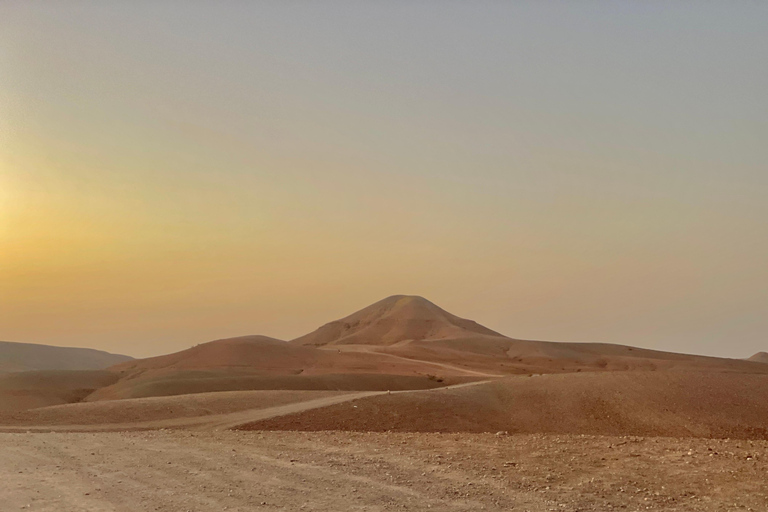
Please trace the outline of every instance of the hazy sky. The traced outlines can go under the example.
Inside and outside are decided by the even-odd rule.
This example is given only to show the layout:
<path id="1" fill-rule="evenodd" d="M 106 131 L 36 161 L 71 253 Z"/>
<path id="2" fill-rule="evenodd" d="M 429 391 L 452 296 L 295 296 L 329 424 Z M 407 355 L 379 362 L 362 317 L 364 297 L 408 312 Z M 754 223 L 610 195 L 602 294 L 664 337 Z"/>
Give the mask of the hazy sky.
<path id="1" fill-rule="evenodd" d="M 421 294 L 446 309 L 514 337 L 568 341 L 605 341 L 669 350 L 744 358 L 768 347 L 768 2 L 541 2 L 423 1 L 37 2 L 5 0 L 0 3 L 0 339 L 98 348 L 140 356 L 169 352 L 215 338 L 260 333 L 288 340 L 391 294 Z"/>

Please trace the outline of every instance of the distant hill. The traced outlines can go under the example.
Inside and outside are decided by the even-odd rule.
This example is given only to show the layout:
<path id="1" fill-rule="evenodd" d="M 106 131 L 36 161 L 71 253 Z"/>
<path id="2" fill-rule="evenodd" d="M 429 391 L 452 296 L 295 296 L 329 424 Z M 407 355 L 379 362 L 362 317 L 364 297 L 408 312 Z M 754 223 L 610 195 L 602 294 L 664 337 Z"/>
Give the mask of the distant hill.
<path id="1" fill-rule="evenodd" d="M 768 363 L 768 352 L 759 352 L 747 359 L 750 361 L 765 363 Z"/>
<path id="2" fill-rule="evenodd" d="M 245 368 L 272 371 L 276 373 L 290 372 L 310 364 L 313 356 L 312 350 L 291 346 L 283 341 L 261 335 L 254 335 L 218 340 L 197 345 L 191 348 L 165 355 L 130 361 L 117 365 L 112 369 L 120 371 L 181 370 L 225 368 Z"/>
<path id="3" fill-rule="evenodd" d="M 479 372 L 478 376 L 496 376 L 503 374 L 575 372 L 580 371 L 651 370 L 677 368 L 716 368 L 727 371 L 760 372 L 768 371 L 752 361 L 737 360 L 673 353 L 605 343 L 575 343 L 523 340 L 510 338 L 470 320 L 453 315 L 420 296 L 395 295 L 382 300 L 341 319 L 333 321 L 308 334 L 291 341 L 293 345 L 350 353 L 384 354 L 404 360 L 427 361 L 441 365 L 440 375 L 450 375 L 451 371 L 461 369 Z"/>
<path id="4" fill-rule="evenodd" d="M 341 353 L 336 350 L 321 350 L 317 348 L 300 346 L 265 336 L 253 335 L 208 342 L 179 352 L 151 358 L 128 361 L 114 366 L 109 369 L 129 374 L 153 372 L 167 374 L 174 371 L 221 370 L 258 372 L 263 375 L 315 375 L 333 373 L 388 373 L 412 375 L 421 367 L 420 363 L 407 360 L 398 360 L 376 354 Z"/>
<path id="5" fill-rule="evenodd" d="M 451 314 L 424 298 L 417 296 L 394 295 L 375 303 L 351 315 L 324 325 L 315 331 L 292 341 L 293 344 L 318 346 L 335 345 L 392 345 L 406 340 L 411 341 L 453 339 L 482 336 L 503 337 L 502 335 L 471 320 L 464 319 Z"/>
<path id="6" fill-rule="evenodd" d="M 7 342 L 0 341 L 0 374 L 7 373 L 30 371 L 65 370 L 100 370 L 119 363 L 132 360 L 129 356 L 113 354 L 95 349 L 64 347 L 25 343 Z"/>

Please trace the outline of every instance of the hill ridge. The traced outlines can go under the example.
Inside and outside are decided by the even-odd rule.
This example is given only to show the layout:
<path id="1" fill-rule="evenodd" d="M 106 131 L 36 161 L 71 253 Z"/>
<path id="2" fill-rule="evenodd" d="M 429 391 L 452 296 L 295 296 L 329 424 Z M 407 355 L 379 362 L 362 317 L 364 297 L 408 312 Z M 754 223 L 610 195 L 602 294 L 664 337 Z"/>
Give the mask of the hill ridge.
<path id="1" fill-rule="evenodd" d="M 0 374 L 27 371 L 62 370 L 100 370 L 122 362 L 133 360 L 130 356 L 112 353 L 92 348 L 68 347 L 22 342 L 0 341 Z"/>

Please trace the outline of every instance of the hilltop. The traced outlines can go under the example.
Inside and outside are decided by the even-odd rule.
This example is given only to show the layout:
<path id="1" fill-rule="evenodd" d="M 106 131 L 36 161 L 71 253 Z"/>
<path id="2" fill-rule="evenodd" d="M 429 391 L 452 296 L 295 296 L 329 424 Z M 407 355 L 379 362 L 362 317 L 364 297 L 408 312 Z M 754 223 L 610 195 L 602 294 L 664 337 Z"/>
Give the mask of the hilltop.
<path id="1" fill-rule="evenodd" d="M 417 296 L 395 295 L 377 302 L 344 318 L 327 323 L 315 331 L 291 341 L 295 344 L 321 346 L 358 344 L 363 345 L 391 345 L 404 341 L 415 341 L 462 338 L 476 336 L 505 337 L 500 334 L 473 321 L 461 318 L 446 311 L 423 297 Z"/>

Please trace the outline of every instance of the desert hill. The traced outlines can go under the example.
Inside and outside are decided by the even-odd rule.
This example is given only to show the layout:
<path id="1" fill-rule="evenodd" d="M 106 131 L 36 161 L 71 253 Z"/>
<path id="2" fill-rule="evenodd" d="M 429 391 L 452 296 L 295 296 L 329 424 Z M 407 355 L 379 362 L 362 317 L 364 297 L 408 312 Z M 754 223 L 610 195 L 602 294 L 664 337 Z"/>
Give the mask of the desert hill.
<path id="1" fill-rule="evenodd" d="M 443 372 L 459 369 L 472 370 L 488 375 L 571 372 L 581 371 L 646 370 L 677 368 L 716 368 L 729 371 L 757 372 L 766 371 L 750 362 L 728 359 L 681 354 L 603 343 L 569 343 L 523 340 L 507 337 L 475 322 L 455 316 L 422 297 L 397 295 L 382 300 L 344 318 L 326 324 L 315 331 L 291 341 L 295 345 L 332 349 L 346 353 L 378 353 L 409 360 L 429 361 L 445 365 Z"/>
<path id="2" fill-rule="evenodd" d="M 0 380 L 0 397 L 11 411 L 68 403 L 171 396 L 213 392 L 262 390 L 327 391 L 396 391 L 434 389 L 453 384 L 515 376 L 562 374 L 561 380 L 534 380 L 528 385 L 512 378 L 511 394 L 537 383 L 561 383 L 562 391 L 554 390 L 552 396 L 566 392 L 571 378 L 578 383 L 591 382 L 600 390 L 604 383 L 619 384 L 618 377 L 578 377 L 586 373 L 607 374 L 643 371 L 659 375 L 658 382 L 678 383 L 668 373 L 741 374 L 768 378 L 768 365 L 754 360 L 737 360 L 671 353 L 618 345 L 594 343 L 564 343 L 513 339 L 450 313 L 421 297 L 399 295 L 390 297 L 290 342 L 255 335 L 213 341 L 171 354 L 139 360 L 106 354 L 122 361 L 100 373 L 22 373 L 23 378 Z M 449 405 L 453 391 L 445 392 L 445 403 Z M 600 391 L 594 399 L 609 400 Z M 648 393 L 663 392 L 650 385 Z M 738 378 L 709 376 L 710 379 Z M 500 415 L 503 408 L 491 409 Z M 655 379 L 645 376 L 636 379 Z"/>
<path id="3" fill-rule="evenodd" d="M 759 352 L 747 359 L 751 361 L 762 363 L 768 363 L 768 352 Z"/>
<path id="4" fill-rule="evenodd" d="M 216 391 L 261 390 L 377 390 L 424 389 L 480 378 L 470 370 L 457 369 L 450 371 L 430 363 L 373 353 L 353 352 L 348 353 L 335 350 L 322 350 L 309 346 L 302 346 L 263 336 L 244 336 L 205 343 L 176 353 L 123 363 L 109 368 L 121 376 L 117 382 L 93 393 L 86 400 L 91 401 L 176 395 Z M 445 374 L 438 379 L 433 376 L 439 372 Z"/>
<path id="5" fill-rule="evenodd" d="M 0 341 L 0 373 L 53 370 L 100 370 L 122 362 L 133 359 L 128 356 L 114 354 L 94 349 L 52 346 L 37 344 L 9 342 Z"/>
<path id="6" fill-rule="evenodd" d="M 264 336 L 254 335 L 213 341 L 171 354 L 131 361 L 116 365 L 111 369 L 118 371 L 173 369 L 180 370 L 226 368 L 243 368 L 256 369 L 268 372 L 273 371 L 278 373 L 295 370 L 311 364 L 316 357 L 311 349 L 293 346 L 283 341 Z"/>
<path id="7" fill-rule="evenodd" d="M 422 297 L 397 295 L 387 298 L 342 319 L 331 322 L 313 332 L 289 342 L 263 336 L 248 336 L 212 341 L 172 354 L 122 363 L 110 368 L 124 374 L 123 380 L 172 375 L 183 371 L 191 379 L 200 371 L 237 372 L 263 376 L 312 376 L 334 374 L 438 375 L 442 377 L 469 377 L 486 378 L 514 374 L 682 368 L 714 368 L 725 371 L 768 372 L 768 368 L 755 362 L 672 353 L 611 344 L 591 343 L 566 343 L 522 340 L 506 337 L 475 322 L 455 316 Z"/>
<path id="8" fill-rule="evenodd" d="M 664 372 L 603 372 L 554 374 L 530 377 L 516 376 L 467 387 L 380 395 L 287 416 L 273 418 L 241 427 L 248 430 L 335 430 L 368 431 L 541 433 L 768 439 L 768 376 L 757 374 L 682 371 Z"/>
<path id="9" fill-rule="evenodd" d="M 424 340 L 463 338 L 478 336 L 503 337 L 502 335 L 470 320 L 464 319 L 451 314 L 422 297 L 414 296 L 395 295 L 384 299 L 344 318 L 326 324 L 315 331 L 292 341 L 293 344 L 319 346 L 355 344 L 360 345 L 390 345 L 407 340 L 419 341 Z"/>
<path id="10" fill-rule="evenodd" d="M 216 391 L 261 390 L 394 390 L 431 388 L 451 383 L 521 374 L 540 374 L 600 371 L 707 369 L 749 373 L 768 373 L 768 366 L 752 361 L 722 359 L 664 352 L 610 344 L 542 342 L 512 339 L 473 322 L 451 314 L 422 297 L 397 295 L 385 299 L 290 342 L 262 336 L 248 336 L 212 341 L 176 353 L 123 363 L 109 368 L 121 375 L 118 382 L 96 391 L 84 400 L 91 401 L 176 395 Z"/>
<path id="11" fill-rule="evenodd" d="M 347 353 L 340 350 L 321 350 L 315 347 L 298 345 L 262 336 L 244 336 L 205 343 L 183 351 L 167 355 L 127 362 L 111 367 L 112 371 L 133 374 L 151 371 L 198 370 L 226 369 L 231 370 L 245 370 L 265 375 L 315 375 L 333 373 L 384 373 L 408 375 L 418 374 L 431 368 L 419 361 L 389 357 L 375 353 Z"/>
<path id="12" fill-rule="evenodd" d="M 5 413 L 55 405 L 79 402 L 96 390 L 115 383 L 118 378 L 118 374 L 103 370 L 90 370 L 88 371 L 38 371 L 7 373 L 0 376 L 0 412 Z"/>

